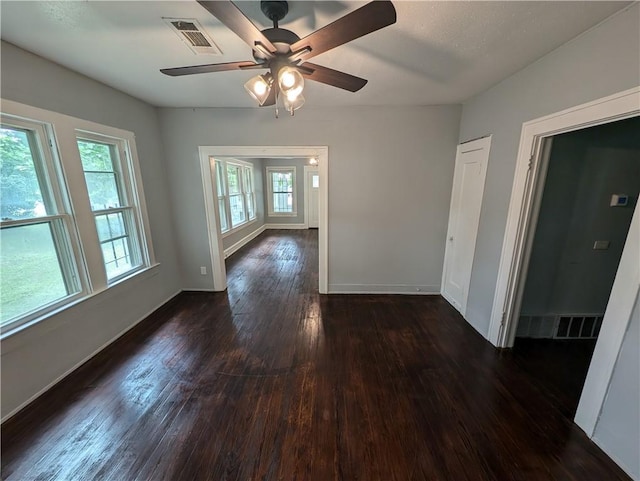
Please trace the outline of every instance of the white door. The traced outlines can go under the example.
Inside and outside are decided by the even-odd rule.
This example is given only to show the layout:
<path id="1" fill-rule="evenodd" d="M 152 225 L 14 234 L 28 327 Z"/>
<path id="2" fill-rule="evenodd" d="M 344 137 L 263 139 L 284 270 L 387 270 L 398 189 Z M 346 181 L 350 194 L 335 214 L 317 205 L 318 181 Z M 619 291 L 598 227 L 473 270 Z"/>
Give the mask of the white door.
<path id="1" fill-rule="evenodd" d="M 442 284 L 442 295 L 464 316 L 466 312 L 466 306 L 474 255 L 490 147 L 491 136 L 461 144 L 457 148 L 446 245 Z"/>
<path id="2" fill-rule="evenodd" d="M 306 194 L 307 200 L 306 204 L 307 214 L 307 223 L 309 228 L 319 228 L 319 173 L 317 169 L 308 168 L 306 171 Z"/>

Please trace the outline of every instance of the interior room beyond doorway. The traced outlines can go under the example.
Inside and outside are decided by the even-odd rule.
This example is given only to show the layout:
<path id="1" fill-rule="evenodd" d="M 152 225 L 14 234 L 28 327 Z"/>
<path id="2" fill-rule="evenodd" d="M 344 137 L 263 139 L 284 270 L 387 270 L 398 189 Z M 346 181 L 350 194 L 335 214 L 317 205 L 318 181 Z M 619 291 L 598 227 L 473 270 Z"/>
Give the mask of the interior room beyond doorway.
<path id="1" fill-rule="evenodd" d="M 558 403 L 567 416 L 572 418 L 575 413 L 589 366 L 638 197 L 640 186 L 640 119 L 636 117 L 556 136 L 553 138 L 522 300 L 513 353 L 518 361 Z"/>

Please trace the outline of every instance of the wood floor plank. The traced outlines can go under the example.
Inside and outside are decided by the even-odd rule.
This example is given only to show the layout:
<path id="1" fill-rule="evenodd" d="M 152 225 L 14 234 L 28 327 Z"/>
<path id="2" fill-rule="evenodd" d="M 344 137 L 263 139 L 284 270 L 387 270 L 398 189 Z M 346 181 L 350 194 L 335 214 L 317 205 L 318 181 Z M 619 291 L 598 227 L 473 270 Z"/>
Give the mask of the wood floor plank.
<path id="1" fill-rule="evenodd" d="M 439 296 L 318 295 L 318 231 L 267 231 L 227 260 L 228 291 L 224 293 L 182 293 L 2 426 L 2 479 L 6 481 L 130 480 L 205 481 L 340 481 L 625 480 L 629 478 L 571 422 L 566 396 L 558 391 L 563 381 L 554 377 L 549 392 L 531 360 L 495 350 Z"/>

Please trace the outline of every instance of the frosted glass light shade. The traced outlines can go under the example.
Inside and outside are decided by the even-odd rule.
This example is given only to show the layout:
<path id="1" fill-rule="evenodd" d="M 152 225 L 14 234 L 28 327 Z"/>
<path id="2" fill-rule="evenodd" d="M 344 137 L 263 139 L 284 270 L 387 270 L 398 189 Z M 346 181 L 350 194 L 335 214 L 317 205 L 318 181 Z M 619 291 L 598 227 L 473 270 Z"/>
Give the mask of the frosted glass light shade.
<path id="1" fill-rule="evenodd" d="M 293 99 L 291 99 L 287 96 L 284 97 L 283 101 L 285 109 L 293 115 L 293 111 L 299 109 L 305 103 L 305 99 L 303 95 L 299 94 Z"/>
<path id="2" fill-rule="evenodd" d="M 288 66 L 280 69 L 278 73 L 278 85 L 283 95 L 291 101 L 295 100 L 302 93 L 304 86 L 304 78 L 297 69 Z"/>
<path id="3" fill-rule="evenodd" d="M 268 98 L 273 84 L 273 78 L 269 72 L 265 74 L 256 76 L 247 81 L 244 86 L 248 93 L 262 106 Z"/>

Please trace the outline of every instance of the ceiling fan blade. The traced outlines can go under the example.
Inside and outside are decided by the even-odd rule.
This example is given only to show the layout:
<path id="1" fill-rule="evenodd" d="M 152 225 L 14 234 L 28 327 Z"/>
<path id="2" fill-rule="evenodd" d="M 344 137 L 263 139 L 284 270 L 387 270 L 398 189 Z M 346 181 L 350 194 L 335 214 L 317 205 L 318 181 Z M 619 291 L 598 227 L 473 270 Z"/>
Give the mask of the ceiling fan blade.
<path id="1" fill-rule="evenodd" d="M 332 23 L 314 32 L 291 45 L 291 51 L 295 53 L 306 48 L 311 50 L 301 54 L 299 58 L 304 61 L 329 50 L 392 24 L 396 22 L 396 11 L 391 1 L 373 1 L 354 11 L 344 16 Z"/>
<path id="2" fill-rule="evenodd" d="M 172 68 L 161 69 L 160 72 L 166 75 L 173 76 L 179 76 L 204 73 L 216 72 L 234 70 L 240 70 L 258 68 L 267 68 L 263 65 L 250 61 L 243 61 L 239 62 L 234 62 L 210 64 L 191 66 Z"/>
<path id="3" fill-rule="evenodd" d="M 306 62 L 301 66 L 300 70 L 303 76 L 307 79 L 319 82 L 353 92 L 356 92 L 366 85 L 368 80 L 319 65 Z"/>
<path id="4" fill-rule="evenodd" d="M 239 10 L 237 6 L 230 1 L 226 0 L 209 1 L 201 0 L 197 2 L 206 9 L 239 37 L 254 50 L 257 44 L 261 44 L 268 52 L 274 53 L 278 50 L 265 35 Z"/>

